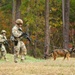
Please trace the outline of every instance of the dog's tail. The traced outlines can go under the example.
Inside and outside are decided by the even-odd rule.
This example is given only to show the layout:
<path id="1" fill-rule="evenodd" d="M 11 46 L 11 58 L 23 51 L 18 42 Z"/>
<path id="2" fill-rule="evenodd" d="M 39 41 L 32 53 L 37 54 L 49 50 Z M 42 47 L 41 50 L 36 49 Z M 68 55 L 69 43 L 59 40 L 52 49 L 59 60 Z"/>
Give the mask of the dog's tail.
<path id="1" fill-rule="evenodd" d="M 53 52 L 54 51 L 50 52 L 51 53 L 47 56 L 52 57 L 53 53 Z"/>
<path id="2" fill-rule="evenodd" d="M 48 54 L 44 54 L 44 58 L 46 59 L 47 57 L 51 57 L 53 53 L 53 51 Z"/>

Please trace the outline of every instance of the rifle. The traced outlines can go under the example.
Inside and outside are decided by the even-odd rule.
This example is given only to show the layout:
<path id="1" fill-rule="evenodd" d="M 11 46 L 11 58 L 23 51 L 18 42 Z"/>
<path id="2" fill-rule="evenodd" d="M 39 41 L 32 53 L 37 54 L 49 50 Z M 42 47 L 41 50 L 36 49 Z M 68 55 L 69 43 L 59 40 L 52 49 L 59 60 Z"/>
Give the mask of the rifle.
<path id="1" fill-rule="evenodd" d="M 8 40 L 5 40 L 4 43 L 5 46 L 9 47 L 9 49 L 11 49 L 11 45 L 10 47 Z"/>
<path id="2" fill-rule="evenodd" d="M 30 38 L 28 33 L 24 32 L 20 29 L 18 30 L 22 32 L 22 34 L 19 38 L 21 37 L 26 38 L 33 46 L 34 44 L 33 42 L 32 44 L 31 38 Z"/>

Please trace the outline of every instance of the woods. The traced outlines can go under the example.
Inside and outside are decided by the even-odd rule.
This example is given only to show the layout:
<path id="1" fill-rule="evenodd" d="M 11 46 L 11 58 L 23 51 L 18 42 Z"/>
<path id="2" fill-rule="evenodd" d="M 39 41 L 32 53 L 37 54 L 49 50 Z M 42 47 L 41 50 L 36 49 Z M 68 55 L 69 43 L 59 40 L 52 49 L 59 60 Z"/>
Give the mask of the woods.
<path id="1" fill-rule="evenodd" d="M 29 35 L 34 43 L 34 46 L 31 46 L 31 44 L 29 44 L 27 40 L 24 40 L 28 50 L 28 54 L 35 57 L 43 57 L 43 55 L 48 54 L 54 49 L 57 48 L 62 48 L 69 49 L 70 45 L 74 45 L 75 47 L 75 19 L 74 21 L 75 17 L 74 18 L 75 14 L 75 9 L 74 4 L 75 6 L 75 1 L 73 0 L 52 0 L 54 1 L 50 0 L 9 0 L 11 1 L 7 0 L 0 0 L 0 16 L 1 14 L 0 19 L 0 32 L 3 28 L 4 29 L 7 31 L 7 35 L 8 39 L 10 38 L 11 34 L 11 29 L 14 24 L 16 19 L 18 18 L 22 18 L 24 22 L 23 27 L 23 29 L 24 31 L 29 33 Z"/>

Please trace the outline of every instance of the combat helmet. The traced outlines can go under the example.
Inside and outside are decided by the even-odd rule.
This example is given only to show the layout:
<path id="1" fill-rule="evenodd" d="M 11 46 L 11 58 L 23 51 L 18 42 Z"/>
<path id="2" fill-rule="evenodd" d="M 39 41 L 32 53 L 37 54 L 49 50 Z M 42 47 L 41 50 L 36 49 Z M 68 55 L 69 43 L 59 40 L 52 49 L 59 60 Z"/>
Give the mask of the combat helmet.
<path id="1" fill-rule="evenodd" d="M 2 30 L 1 33 L 6 33 L 6 31 L 4 30 Z"/>
<path id="2" fill-rule="evenodd" d="M 16 24 L 23 24 L 23 20 L 21 19 L 17 19 L 16 22 Z"/>

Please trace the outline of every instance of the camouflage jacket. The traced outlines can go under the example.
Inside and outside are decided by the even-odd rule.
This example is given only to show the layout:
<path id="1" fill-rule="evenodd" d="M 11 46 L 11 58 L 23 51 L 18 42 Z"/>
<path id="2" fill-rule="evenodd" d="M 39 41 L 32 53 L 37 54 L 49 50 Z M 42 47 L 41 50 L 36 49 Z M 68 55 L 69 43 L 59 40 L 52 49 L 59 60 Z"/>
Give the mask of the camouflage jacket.
<path id="1" fill-rule="evenodd" d="M 7 40 L 6 36 L 3 36 L 1 33 L 0 36 L 0 43 L 2 43 Z"/>
<path id="2" fill-rule="evenodd" d="M 15 38 L 20 39 L 18 38 L 22 35 L 22 31 L 19 30 L 20 29 L 22 30 L 22 28 L 20 28 L 16 25 L 12 28 L 12 34 Z"/>

